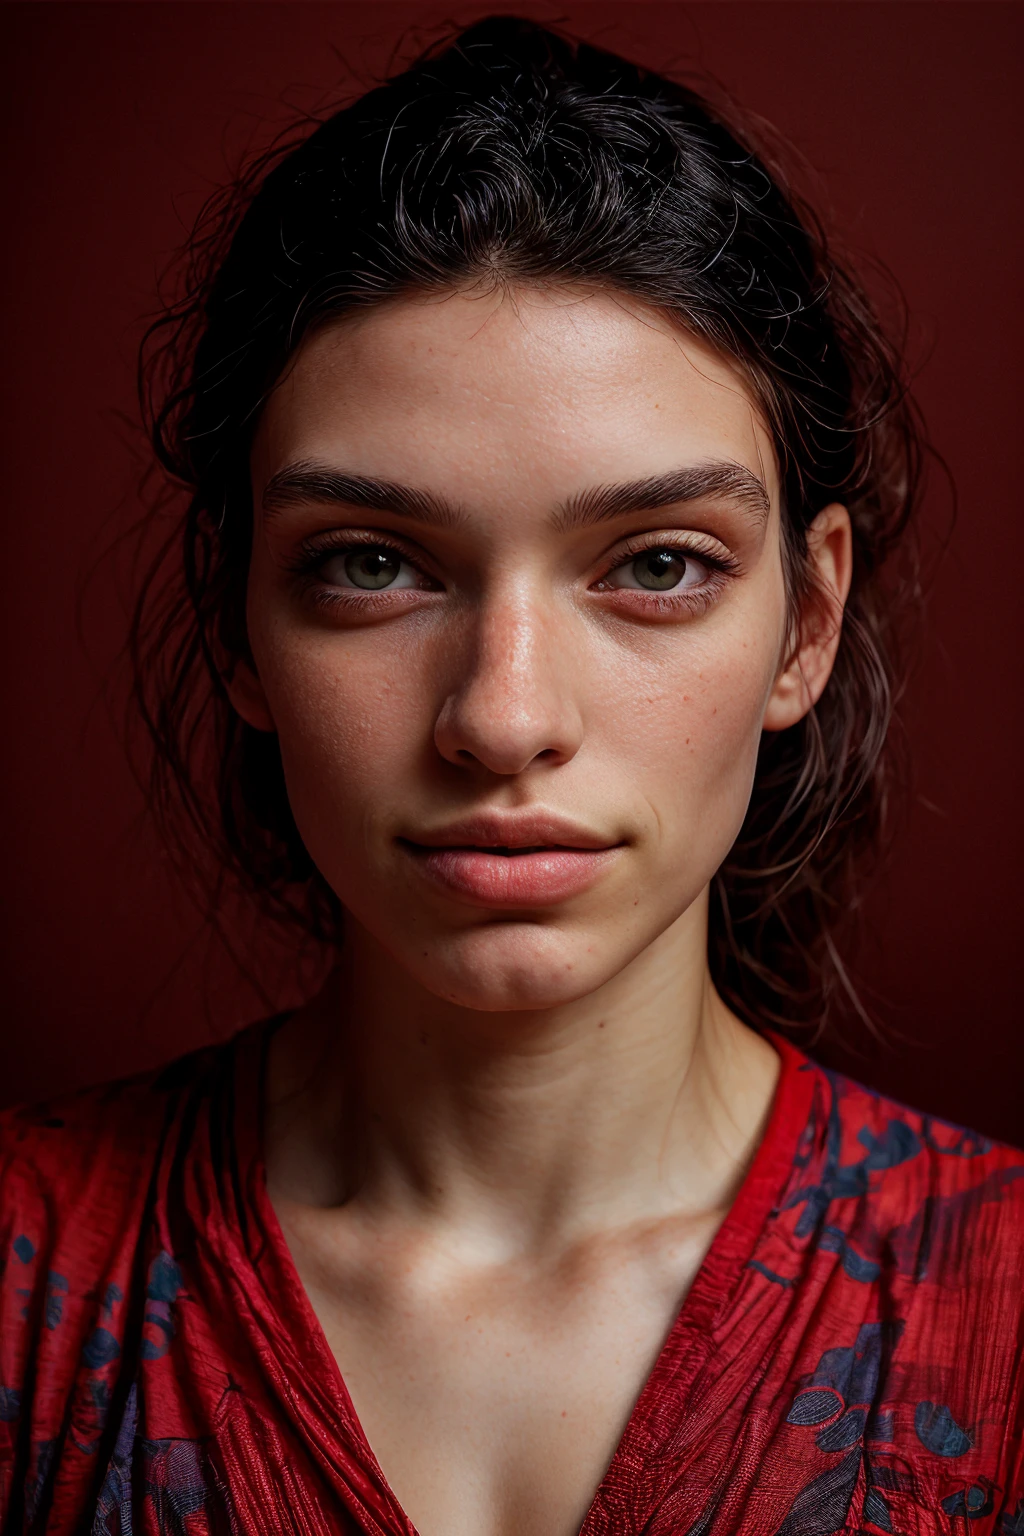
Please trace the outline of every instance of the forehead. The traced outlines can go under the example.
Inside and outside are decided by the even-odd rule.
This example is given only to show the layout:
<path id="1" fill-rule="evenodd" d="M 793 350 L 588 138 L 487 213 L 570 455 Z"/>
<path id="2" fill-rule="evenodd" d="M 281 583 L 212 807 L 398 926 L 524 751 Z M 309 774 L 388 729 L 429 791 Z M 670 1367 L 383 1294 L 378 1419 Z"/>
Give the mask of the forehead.
<path id="1" fill-rule="evenodd" d="M 375 475 L 456 495 L 461 502 L 529 497 L 556 500 L 588 484 L 642 478 L 708 459 L 728 459 L 753 471 L 776 499 L 776 475 L 771 440 L 752 393 L 736 366 L 664 315 L 616 292 L 525 288 L 394 300 L 323 327 L 305 341 L 271 394 L 258 432 L 254 469 L 264 481 L 285 463 L 308 459 L 337 463 L 355 474 Z"/>

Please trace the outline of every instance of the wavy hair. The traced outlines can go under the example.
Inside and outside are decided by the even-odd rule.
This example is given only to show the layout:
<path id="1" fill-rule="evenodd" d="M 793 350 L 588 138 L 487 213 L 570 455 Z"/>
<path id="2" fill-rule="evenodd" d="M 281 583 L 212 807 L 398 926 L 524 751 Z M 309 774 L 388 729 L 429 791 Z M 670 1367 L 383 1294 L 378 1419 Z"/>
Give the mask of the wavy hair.
<path id="1" fill-rule="evenodd" d="M 889 729 L 898 677 L 898 619 L 914 598 L 913 576 L 889 575 L 917 498 L 923 445 L 900 360 L 856 278 L 837 261 L 818 220 L 743 133 L 691 89 L 527 21 L 500 16 L 476 24 L 385 83 L 267 154 L 205 206 L 188 247 L 180 295 L 148 330 L 140 363 L 141 402 L 156 456 L 186 504 L 143 584 L 132 624 L 133 698 L 147 731 L 149 802 L 182 863 L 237 880 L 267 914 L 328 945 L 339 940 L 343 912 L 303 845 L 290 812 L 276 738 L 251 729 L 233 711 L 223 684 L 224 658 L 246 656 L 245 599 L 252 521 L 248 454 L 264 398 L 310 329 L 398 294 L 474 283 L 583 282 L 611 286 L 656 306 L 739 364 L 773 434 L 783 487 L 782 542 L 793 627 L 814 595 L 805 532 L 819 509 L 837 499 L 850 509 L 855 566 L 834 671 L 817 706 L 794 728 L 763 736 L 750 806 L 737 842 L 712 884 L 709 966 L 721 995 L 750 1023 L 821 1023 L 850 987 L 836 937 L 856 907 L 865 863 L 879 844 L 894 772 Z"/>

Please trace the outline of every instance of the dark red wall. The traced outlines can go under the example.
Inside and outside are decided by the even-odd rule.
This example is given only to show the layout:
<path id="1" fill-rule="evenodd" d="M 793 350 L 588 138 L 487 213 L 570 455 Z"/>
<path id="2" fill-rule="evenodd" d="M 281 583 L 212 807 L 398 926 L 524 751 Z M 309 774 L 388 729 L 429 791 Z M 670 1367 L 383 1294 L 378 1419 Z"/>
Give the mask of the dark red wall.
<path id="1" fill-rule="evenodd" d="M 291 102 L 308 108 L 349 80 L 380 73 L 408 28 L 469 19 L 493 7 L 422 4 L 53 4 L 6 6 L 4 225 L 3 587 L 5 850 L 4 1098 L 34 1096 L 166 1059 L 257 1012 L 261 1005 L 215 948 L 209 952 L 187 905 L 175 897 L 122 756 L 103 690 L 123 631 L 124 569 L 98 556 L 134 513 L 133 350 L 161 268 L 199 202 L 248 140 L 261 143 Z M 1021 364 L 1019 118 L 1021 8 L 1011 4 L 947 3 L 521 5 L 662 69 L 704 68 L 795 142 L 825 182 L 840 227 L 899 276 L 913 316 L 919 397 L 960 492 L 959 520 L 933 587 L 931 627 L 909 710 L 918 777 L 916 804 L 871 906 L 872 939 L 863 963 L 878 1014 L 898 1036 L 885 1050 L 864 1043 L 855 1071 L 902 1097 L 1004 1136 L 1024 1141 L 1024 1050 L 1017 967 L 1021 946 L 1021 647 L 1024 538 L 1019 472 Z M 933 544 L 947 522 L 949 499 L 938 483 L 925 513 Z"/>

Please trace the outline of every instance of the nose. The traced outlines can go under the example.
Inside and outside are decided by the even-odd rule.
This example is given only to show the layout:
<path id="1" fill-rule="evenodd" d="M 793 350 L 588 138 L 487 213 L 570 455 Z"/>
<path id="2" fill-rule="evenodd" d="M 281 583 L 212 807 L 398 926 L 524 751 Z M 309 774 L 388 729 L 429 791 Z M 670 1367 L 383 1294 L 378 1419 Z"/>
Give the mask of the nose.
<path id="1" fill-rule="evenodd" d="M 582 718 L 575 689 L 581 671 L 570 632 L 556 620 L 554 598 L 546 606 L 520 595 L 510 594 L 486 604 L 465 638 L 454 687 L 444 699 L 435 724 L 435 743 L 442 757 L 457 766 L 480 766 L 497 775 L 515 775 L 540 762 L 554 767 L 572 760 L 582 743 Z"/>

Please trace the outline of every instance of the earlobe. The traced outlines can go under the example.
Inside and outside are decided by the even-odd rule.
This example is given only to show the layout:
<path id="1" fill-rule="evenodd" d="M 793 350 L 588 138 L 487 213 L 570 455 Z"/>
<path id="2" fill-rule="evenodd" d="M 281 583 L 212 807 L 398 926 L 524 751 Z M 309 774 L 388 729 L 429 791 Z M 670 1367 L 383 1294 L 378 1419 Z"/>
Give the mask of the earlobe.
<path id="1" fill-rule="evenodd" d="M 841 636 L 843 613 L 852 578 L 852 532 L 848 509 L 835 502 L 819 513 L 807 530 L 807 554 L 813 586 L 800 617 L 796 643 L 775 680 L 762 723 L 763 730 L 781 731 L 797 723 L 817 703 L 831 674 Z"/>
<path id="2" fill-rule="evenodd" d="M 252 663 L 240 658 L 234 664 L 229 675 L 225 676 L 225 685 L 231 704 L 242 719 L 254 729 L 266 732 L 274 732 L 276 727 L 261 683 Z"/>

